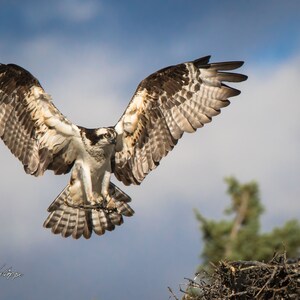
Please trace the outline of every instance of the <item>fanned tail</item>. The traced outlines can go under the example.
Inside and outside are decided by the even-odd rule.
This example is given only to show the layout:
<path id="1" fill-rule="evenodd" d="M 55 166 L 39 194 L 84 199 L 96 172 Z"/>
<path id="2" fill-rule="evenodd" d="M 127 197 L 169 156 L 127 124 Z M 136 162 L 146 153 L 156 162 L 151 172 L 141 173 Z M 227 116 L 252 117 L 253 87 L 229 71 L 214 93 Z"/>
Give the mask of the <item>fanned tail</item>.
<path id="1" fill-rule="evenodd" d="M 128 203 L 132 200 L 129 196 L 112 183 L 110 183 L 109 192 L 115 204 L 115 208 L 111 209 L 106 207 L 100 208 L 94 208 L 91 206 L 77 205 L 69 205 L 73 202 L 69 194 L 69 185 L 66 186 L 49 207 L 48 210 L 50 213 L 43 226 L 51 229 L 54 234 L 60 234 L 64 237 L 68 237 L 72 235 L 73 238 L 78 239 L 83 235 L 86 239 L 89 239 L 93 231 L 99 235 L 103 235 L 107 229 L 107 231 L 111 231 L 115 229 L 115 226 L 121 225 L 123 222 L 123 216 L 131 216 L 135 213 Z"/>

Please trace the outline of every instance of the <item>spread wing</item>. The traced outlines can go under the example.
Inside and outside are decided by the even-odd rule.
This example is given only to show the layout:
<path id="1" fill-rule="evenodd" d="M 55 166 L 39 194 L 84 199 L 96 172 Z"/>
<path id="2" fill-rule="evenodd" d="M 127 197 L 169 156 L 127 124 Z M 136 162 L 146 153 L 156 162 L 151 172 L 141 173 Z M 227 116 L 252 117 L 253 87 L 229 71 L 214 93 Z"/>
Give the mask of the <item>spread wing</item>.
<path id="1" fill-rule="evenodd" d="M 190 62 L 165 68 L 149 76 L 140 83 L 127 108 L 115 127 L 118 134 L 118 151 L 115 155 L 114 170 L 115 176 L 126 185 L 141 183 L 147 174 L 157 166 L 162 158 L 168 154 L 180 139 L 184 132 L 194 132 L 198 128 L 211 121 L 212 117 L 219 114 L 221 108 L 229 105 L 228 97 L 239 95 L 240 91 L 227 86 L 222 82 L 241 82 L 248 78 L 244 75 L 226 72 L 241 67 L 243 62 L 231 62 L 209 63 L 209 56 Z"/>
<path id="2" fill-rule="evenodd" d="M 55 174 L 60 174 L 69 172 L 73 164 L 76 157 L 76 149 L 77 137 L 80 137 L 79 129 L 65 118 L 53 104 L 50 97 L 43 89 L 37 79 L 32 76 L 29 72 L 16 65 L 10 64 L 8 65 L 0 64 L 0 136 L 4 142 L 15 156 L 23 163 L 25 171 L 30 174 L 37 176 L 42 175 L 46 169 L 54 170 Z"/>

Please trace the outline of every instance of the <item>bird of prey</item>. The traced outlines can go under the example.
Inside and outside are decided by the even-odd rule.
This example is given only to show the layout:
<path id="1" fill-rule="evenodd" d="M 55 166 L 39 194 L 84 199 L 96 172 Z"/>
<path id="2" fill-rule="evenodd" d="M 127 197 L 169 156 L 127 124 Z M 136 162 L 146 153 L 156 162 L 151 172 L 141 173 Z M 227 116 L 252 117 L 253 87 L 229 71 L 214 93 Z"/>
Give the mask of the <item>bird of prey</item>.
<path id="1" fill-rule="evenodd" d="M 141 183 L 148 173 L 157 167 L 161 159 L 171 151 L 185 132 L 194 132 L 205 124 L 211 121 L 212 117 L 219 114 L 221 108 L 230 105 L 228 98 L 240 94 L 239 90 L 227 86 L 224 82 L 240 82 L 246 80 L 247 76 L 229 71 L 239 68 L 244 62 L 238 61 L 209 63 L 210 55 L 191 61 L 167 67 L 156 72 L 141 81 L 124 113 L 115 126 L 91 129 L 73 124 L 55 107 L 49 94 L 45 92 L 37 79 L 26 70 L 14 64 L 0 64 L 0 136 L 12 153 L 22 162 L 26 173 L 39 177 L 47 170 L 52 170 L 57 175 L 71 172 L 70 181 L 49 207 L 50 214 L 44 223 L 44 227 L 51 228 L 52 232 L 66 237 L 71 236 L 76 239 L 81 237 L 90 238 L 92 232 L 101 235 L 123 223 L 123 216 L 132 216 L 134 212 L 129 205 L 131 198 L 111 182 L 111 174 L 126 185 Z"/>

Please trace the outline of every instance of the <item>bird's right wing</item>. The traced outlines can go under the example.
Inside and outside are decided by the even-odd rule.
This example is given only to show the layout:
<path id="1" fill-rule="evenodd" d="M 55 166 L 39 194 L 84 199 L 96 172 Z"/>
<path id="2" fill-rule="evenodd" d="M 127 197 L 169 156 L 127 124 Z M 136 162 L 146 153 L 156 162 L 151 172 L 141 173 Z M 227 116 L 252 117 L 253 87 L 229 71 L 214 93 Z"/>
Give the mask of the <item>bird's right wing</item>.
<path id="1" fill-rule="evenodd" d="M 26 172 L 36 176 L 42 175 L 46 169 L 52 170 L 57 174 L 61 174 L 69 172 L 76 158 L 79 142 L 80 144 L 80 132 L 78 127 L 67 120 L 53 104 L 50 97 L 43 89 L 37 79 L 24 69 L 16 65 L 10 64 L 0 64 L 0 136 L 10 150 L 22 163 Z"/>

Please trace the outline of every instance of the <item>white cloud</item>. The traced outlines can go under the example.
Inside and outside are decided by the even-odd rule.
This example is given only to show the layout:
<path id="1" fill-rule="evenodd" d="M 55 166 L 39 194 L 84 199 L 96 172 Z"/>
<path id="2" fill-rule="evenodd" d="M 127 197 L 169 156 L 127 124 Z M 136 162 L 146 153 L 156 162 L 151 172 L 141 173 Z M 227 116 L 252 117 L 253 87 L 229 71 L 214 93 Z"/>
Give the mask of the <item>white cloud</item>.
<path id="1" fill-rule="evenodd" d="M 65 0 L 63 1 L 58 1 L 57 7 L 57 11 L 62 18 L 66 18 L 71 21 L 79 22 L 83 22 L 88 21 L 92 19 L 97 16 L 101 9 L 100 1 L 90 0 Z"/>
<path id="2" fill-rule="evenodd" d="M 57 0 L 55 1 L 50 1 L 46 3 L 41 1 L 36 1 L 34 7 L 26 5 L 25 4 L 23 8 L 21 5 L 22 12 L 26 19 L 29 24 L 34 24 L 39 27 L 49 21 L 58 20 L 69 22 L 78 23 L 82 23 L 87 22 L 92 20 L 98 16 L 102 13 L 102 8 L 101 1 L 91 0 Z M 17 7 L 20 8 L 19 4 Z"/>

